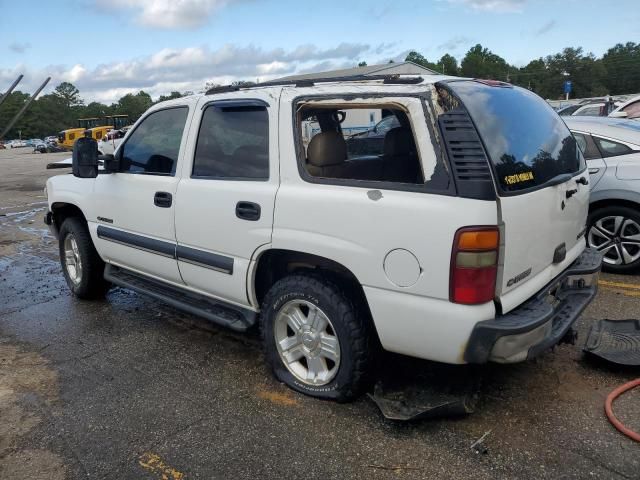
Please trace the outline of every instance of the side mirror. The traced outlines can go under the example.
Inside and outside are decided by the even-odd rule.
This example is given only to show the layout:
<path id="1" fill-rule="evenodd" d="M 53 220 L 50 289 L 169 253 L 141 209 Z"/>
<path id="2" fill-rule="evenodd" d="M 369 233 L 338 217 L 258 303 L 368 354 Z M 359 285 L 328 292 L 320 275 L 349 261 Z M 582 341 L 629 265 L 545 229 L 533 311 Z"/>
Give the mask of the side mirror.
<path id="1" fill-rule="evenodd" d="M 628 117 L 628 113 L 624 111 L 619 111 L 609 114 L 609 117 L 614 118 L 626 118 Z"/>
<path id="2" fill-rule="evenodd" d="M 106 154 L 108 155 L 103 155 L 99 156 L 99 160 L 103 160 L 104 173 L 117 173 L 120 169 L 120 161 L 119 156 L 111 154 Z"/>
<path id="3" fill-rule="evenodd" d="M 74 176 L 81 178 L 96 178 L 98 174 L 98 146 L 95 139 L 86 137 L 80 137 L 74 144 L 72 158 L 72 172 Z"/>

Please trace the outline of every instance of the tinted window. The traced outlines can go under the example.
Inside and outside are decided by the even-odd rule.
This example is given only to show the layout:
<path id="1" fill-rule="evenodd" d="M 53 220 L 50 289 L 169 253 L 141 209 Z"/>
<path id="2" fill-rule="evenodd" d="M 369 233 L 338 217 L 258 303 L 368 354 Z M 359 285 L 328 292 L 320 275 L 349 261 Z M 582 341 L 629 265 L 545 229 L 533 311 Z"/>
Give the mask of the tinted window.
<path id="1" fill-rule="evenodd" d="M 586 160 L 600 158 L 600 154 L 599 151 L 590 135 L 585 135 L 580 133 L 574 132 L 573 134 L 576 140 L 577 144 L 583 155 Z"/>
<path id="2" fill-rule="evenodd" d="M 640 116 L 640 101 L 637 101 L 633 103 L 624 108 L 623 111 L 627 113 L 627 118 L 639 118 Z"/>
<path id="3" fill-rule="evenodd" d="M 507 87 L 489 86 L 477 81 L 455 81 L 447 84 L 467 109 L 482 139 L 496 173 L 498 181 L 503 190 L 511 192 L 527 189 L 539 186 L 561 174 L 575 173 L 582 168 L 582 160 L 574 138 L 562 120 L 544 100 L 527 90 L 517 87 Z M 449 103 L 458 101 L 447 97 L 446 92 L 441 92 L 441 102 Z"/>
<path id="4" fill-rule="evenodd" d="M 615 156 L 627 154 L 632 152 L 631 148 L 623 144 L 610 140 L 594 137 L 594 139 L 602 153 L 606 157 Z"/>
<path id="5" fill-rule="evenodd" d="M 576 116 L 600 116 L 601 112 L 601 106 L 590 106 L 592 107 L 587 107 L 578 111 L 573 114 Z"/>
<path id="6" fill-rule="evenodd" d="M 121 172 L 166 175 L 174 174 L 176 166 L 182 137 L 188 112 L 188 107 L 179 107 L 155 112 L 146 117 L 136 128 L 129 137 L 123 146 Z"/>
<path id="7" fill-rule="evenodd" d="M 561 109 L 558 113 L 562 116 L 569 116 L 571 115 L 577 110 L 582 107 L 579 105 L 572 105 L 574 106 L 565 107 Z"/>
<path id="8" fill-rule="evenodd" d="M 206 108 L 202 120 L 197 142 L 193 171 L 193 177 L 231 178 L 250 179 L 268 179 L 269 175 L 268 146 L 268 115 L 266 107 L 255 106 L 223 107 L 212 105 Z"/>

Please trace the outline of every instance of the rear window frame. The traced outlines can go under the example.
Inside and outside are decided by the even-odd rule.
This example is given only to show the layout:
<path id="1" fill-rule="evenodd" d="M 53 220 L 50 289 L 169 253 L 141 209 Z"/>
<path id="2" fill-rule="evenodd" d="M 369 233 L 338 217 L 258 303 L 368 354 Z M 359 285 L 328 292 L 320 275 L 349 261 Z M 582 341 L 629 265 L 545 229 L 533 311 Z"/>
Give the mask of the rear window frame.
<path id="1" fill-rule="evenodd" d="M 448 79 L 436 83 L 435 86 L 445 88 L 449 94 L 456 98 L 459 104 L 459 108 L 463 108 L 467 113 L 472 124 L 478 135 L 488 161 L 496 193 L 500 197 L 504 197 L 517 196 L 537 191 L 548 187 L 548 181 L 538 185 L 517 190 L 505 190 L 498 178 L 498 172 L 489 152 L 485 140 L 481 134 L 473 117 L 462 100 L 448 85 L 456 82 L 473 82 L 484 83 L 481 81 L 470 79 Z M 543 99 L 540 96 L 540 101 L 545 102 L 551 113 L 556 115 L 564 125 L 576 144 L 576 150 L 579 154 L 582 167 L 573 173 L 566 173 L 573 178 L 582 174 L 587 171 L 587 163 L 570 129 L 559 114 Z M 493 86 L 487 86 L 487 88 L 515 88 L 514 84 L 505 84 Z"/>
<path id="2" fill-rule="evenodd" d="M 430 102 L 430 96 L 425 93 L 408 92 L 404 93 L 393 92 L 367 93 L 337 93 L 302 95 L 293 98 L 291 102 L 292 110 L 292 123 L 294 142 L 298 171 L 301 179 L 309 183 L 373 189 L 374 190 L 388 190 L 454 196 L 458 195 L 450 165 L 446 156 L 442 150 L 440 144 L 439 136 L 435 133 L 434 126 L 431 121 L 430 113 L 437 118 Z M 379 181 L 333 178 L 316 177 L 308 173 L 306 166 L 305 150 L 302 138 L 302 126 L 297 114 L 300 104 L 306 101 L 321 100 L 334 100 L 338 103 L 364 99 L 376 104 L 375 100 L 384 98 L 400 98 L 415 99 L 419 101 L 422 107 L 424 118 L 434 152 L 438 162 L 443 162 L 449 177 L 449 184 L 447 188 L 438 189 L 429 187 L 426 180 L 424 184 L 415 184 L 384 181 Z M 422 161 L 422 156 L 420 156 L 420 167 L 423 168 Z M 415 140 L 415 134 L 412 123 L 412 132 Z"/>

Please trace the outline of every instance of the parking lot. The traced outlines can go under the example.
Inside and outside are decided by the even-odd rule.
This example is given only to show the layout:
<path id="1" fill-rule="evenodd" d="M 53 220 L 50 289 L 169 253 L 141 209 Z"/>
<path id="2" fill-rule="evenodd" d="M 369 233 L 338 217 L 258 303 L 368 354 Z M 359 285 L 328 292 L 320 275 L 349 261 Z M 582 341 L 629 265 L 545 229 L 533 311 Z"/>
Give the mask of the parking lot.
<path id="1" fill-rule="evenodd" d="M 297 394 L 275 381 L 263 363 L 257 334 L 238 335 L 129 291 L 114 288 L 105 301 L 89 302 L 71 298 L 60 270 L 56 242 L 42 221 L 46 208 L 43 186 L 48 175 L 67 174 L 67 170 L 45 170 L 46 163 L 70 156 L 66 154 L 33 154 L 26 148 L 0 151 L 0 419 L 0 477 L 40 479 L 85 478 L 413 478 L 640 478 L 639 445 L 618 433 L 606 420 L 603 406 L 606 395 L 616 386 L 637 376 L 637 372 L 605 366 L 583 355 L 581 348 L 591 323 L 602 318 L 637 318 L 640 311 L 640 277 L 602 274 L 598 297 L 587 309 L 577 327 L 580 335 L 576 345 L 562 345 L 535 361 L 509 366 L 493 365 L 474 370 L 468 367 L 442 370 L 442 375 L 479 380 L 479 398 L 476 412 L 463 418 L 397 423 L 386 420 L 366 395 L 350 405 L 324 402 Z M 390 355 L 383 358 L 384 368 L 408 376 L 441 371 L 439 365 Z M 614 406 L 619 418 L 636 431 L 640 430 L 640 390 L 623 396 Z M 482 448 L 470 448 L 483 435 Z"/>

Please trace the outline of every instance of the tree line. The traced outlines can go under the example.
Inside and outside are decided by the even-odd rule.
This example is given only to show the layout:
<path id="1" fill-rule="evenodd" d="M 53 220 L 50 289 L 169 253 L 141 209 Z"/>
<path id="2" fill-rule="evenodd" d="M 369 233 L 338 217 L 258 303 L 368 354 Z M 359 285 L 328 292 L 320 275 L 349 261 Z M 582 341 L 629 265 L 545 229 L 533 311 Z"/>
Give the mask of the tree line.
<path id="1" fill-rule="evenodd" d="M 582 48 L 565 48 L 561 52 L 531 61 L 525 66 L 520 68 L 509 64 L 506 60 L 479 44 L 470 48 L 459 64 L 455 57 L 449 54 L 443 55 L 439 60 L 432 62 L 416 51 L 411 51 L 405 59 L 445 74 L 476 78 L 501 80 L 530 89 L 545 99 L 555 99 L 564 98 L 563 85 L 566 80 L 570 80 L 572 84 L 571 98 L 579 98 L 636 93 L 640 93 L 640 43 L 628 42 L 624 44 L 616 44 L 599 58 L 592 53 L 585 53 Z"/>
<path id="2" fill-rule="evenodd" d="M 445 74 L 476 78 L 501 80 L 527 88 L 547 99 L 563 98 L 563 82 L 570 79 L 574 87 L 570 98 L 578 98 L 635 93 L 640 92 L 640 43 L 628 42 L 624 44 L 617 44 L 599 58 L 591 53 L 585 53 L 582 48 L 565 48 L 561 52 L 531 61 L 524 67 L 513 66 L 501 57 L 479 44 L 471 47 L 459 63 L 455 57 L 447 53 L 438 60 L 433 62 L 417 51 L 411 51 L 404 59 Z M 147 92 L 129 93 L 110 105 L 97 102 L 85 104 L 78 89 L 72 83 L 64 82 L 56 87 L 52 93 L 41 96 L 33 102 L 27 112 L 8 133 L 6 138 L 31 138 L 57 134 L 61 130 L 77 126 L 77 119 L 117 114 L 127 114 L 133 123 L 153 104 L 193 93 L 175 91 L 159 97 L 155 102 Z M 8 123 L 29 98 L 29 94 L 15 90 L 0 107 L 0 127 Z M 247 86 L 254 82 L 238 81 L 234 85 Z M 204 86 L 204 90 L 218 85 L 208 83 Z M 367 65 L 363 60 L 359 65 Z"/>

